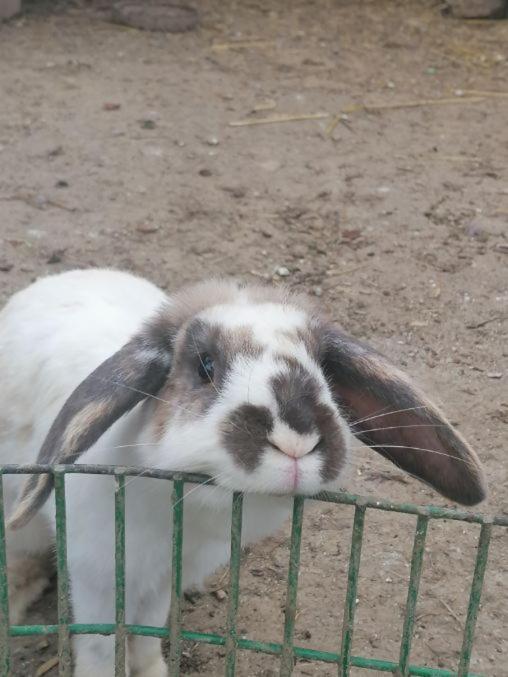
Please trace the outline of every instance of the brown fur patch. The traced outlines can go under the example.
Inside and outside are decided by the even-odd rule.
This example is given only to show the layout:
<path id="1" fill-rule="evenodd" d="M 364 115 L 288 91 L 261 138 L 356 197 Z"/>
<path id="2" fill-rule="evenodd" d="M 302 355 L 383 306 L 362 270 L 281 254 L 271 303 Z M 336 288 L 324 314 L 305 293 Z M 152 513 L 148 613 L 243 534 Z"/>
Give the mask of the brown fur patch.
<path id="1" fill-rule="evenodd" d="M 268 436 L 273 427 L 273 419 L 269 410 L 265 407 L 260 407 L 249 404 L 245 404 L 237 408 L 226 418 L 221 427 L 222 441 L 239 466 L 243 467 L 248 472 L 252 472 L 260 464 L 268 440 Z"/>
<path id="2" fill-rule="evenodd" d="M 275 375 L 271 380 L 270 384 L 276 400 L 280 418 L 291 428 L 301 435 L 317 432 L 320 438 L 320 442 L 312 453 L 319 453 L 323 462 L 321 473 L 323 480 L 329 482 L 337 478 L 344 466 L 346 457 L 346 442 L 334 411 L 326 405 L 320 402 L 320 385 L 314 377 L 294 358 L 280 356 L 280 360 L 285 363 L 286 370 Z"/>
<path id="3" fill-rule="evenodd" d="M 303 295 L 290 291 L 286 286 L 261 285 L 247 285 L 235 280 L 227 280 L 218 278 L 206 281 L 183 289 L 174 294 L 169 301 L 161 310 L 160 317 L 167 326 L 182 327 L 204 310 L 220 305 L 233 304 L 248 301 L 255 305 L 270 303 L 280 304 L 284 306 L 290 305 L 305 312 L 311 318 L 319 318 L 322 314 L 311 299 Z"/>
<path id="4" fill-rule="evenodd" d="M 186 420 L 192 420 L 206 413 L 220 394 L 229 374 L 232 365 L 236 356 L 255 357 L 261 355 L 262 347 L 254 341 L 251 330 L 248 326 L 234 329 L 223 329 L 219 325 L 208 323 L 196 317 L 182 328 L 175 342 L 172 369 L 155 405 L 154 426 L 156 438 L 160 440 L 164 435 L 170 421 L 175 417 Z M 198 374 L 201 357 L 206 354 L 211 357 L 214 363 L 214 376 L 213 383 L 203 383 Z"/>

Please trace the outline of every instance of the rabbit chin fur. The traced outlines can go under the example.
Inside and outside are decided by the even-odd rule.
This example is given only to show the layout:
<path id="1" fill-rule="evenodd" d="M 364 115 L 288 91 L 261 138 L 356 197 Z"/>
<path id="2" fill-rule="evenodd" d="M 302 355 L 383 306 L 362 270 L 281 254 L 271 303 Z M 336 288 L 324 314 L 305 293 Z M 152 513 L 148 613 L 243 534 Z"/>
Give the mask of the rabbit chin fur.
<path id="1" fill-rule="evenodd" d="M 12 297 L 0 315 L 0 463 L 69 462 L 128 465 L 203 472 L 216 477 L 217 486 L 187 486 L 184 507 L 183 587 L 201 586 L 206 576 L 228 561 L 232 490 L 245 491 L 243 542 L 253 542 L 277 530 L 289 514 L 290 495 L 337 487 L 342 480 L 351 436 L 347 420 L 354 420 L 354 434 L 381 454 L 452 500 L 472 506 L 485 498 L 485 478 L 478 457 L 435 406 L 413 386 L 408 378 L 379 354 L 330 325 L 304 298 L 271 287 L 241 286 L 232 282 L 210 281 L 169 296 L 145 280 L 114 270 L 72 271 L 42 279 Z M 110 476 L 66 476 L 68 556 L 73 611 L 76 623 L 111 623 L 114 619 L 114 480 Z M 170 602 L 171 484 L 137 477 L 126 480 L 126 623 L 161 626 L 165 623 Z M 17 617 L 47 583 L 45 570 L 34 572 L 34 556 L 52 548 L 54 527 L 50 477 L 42 475 L 31 478 L 5 476 L 8 562 L 13 607 Z M 81 635 L 74 638 L 75 677 L 106 677 L 114 674 L 114 638 Z M 166 673 L 158 640 L 131 636 L 129 640 L 129 675 L 163 677 Z"/>
<path id="2" fill-rule="evenodd" d="M 43 279 L 15 295 L 0 314 L 0 381 L 2 388 L 0 415 L 0 463 L 33 463 L 56 415 L 73 389 L 103 361 L 122 347 L 167 299 L 163 292 L 145 280 L 115 270 L 72 271 Z M 113 424 L 82 457 L 79 462 L 197 470 L 222 475 L 223 483 L 235 488 L 267 491 L 288 490 L 288 483 L 277 480 L 278 473 L 287 474 L 294 463 L 282 453 L 272 451 L 273 462 L 252 473 L 236 466 L 231 456 L 221 449 L 219 434 L 220 420 L 230 407 L 246 401 L 268 405 L 274 397 L 267 389 L 266 380 L 274 368 L 274 357 L 268 352 L 247 380 L 231 378 L 228 394 L 212 414 L 191 422 L 176 405 L 173 425 L 154 427 L 153 421 L 161 402 L 149 398 Z M 114 489 L 112 477 L 69 476 L 66 480 L 69 569 L 75 622 L 112 622 L 114 618 Z M 127 479 L 126 524 L 127 581 L 126 622 L 164 626 L 169 606 L 170 574 L 167 561 L 171 546 L 171 485 L 165 481 Z M 186 487 L 184 518 L 183 587 L 201 586 L 205 577 L 229 560 L 231 490 L 223 487 Z M 263 313 L 254 316 L 249 306 L 203 311 L 208 320 L 229 328 L 252 323 L 256 341 L 266 346 L 280 329 L 304 327 L 304 311 L 288 307 L 283 316 L 268 304 Z M 8 530 L 9 569 L 20 569 L 23 559 L 52 548 L 54 502 L 50 499 L 28 525 L 17 531 Z M 289 514 L 289 498 L 250 494 L 245 497 L 243 542 L 253 542 L 278 529 Z M 80 635 L 74 639 L 76 677 L 98 677 L 114 675 L 114 639 Z M 130 674 L 165 676 L 158 640 L 133 638 L 129 645 Z M 298 353 L 323 385 L 323 398 L 332 404 L 323 376 L 302 349 L 290 343 L 281 332 L 277 349 Z M 19 492 L 21 477 L 5 477 L 7 515 Z M 26 595 L 17 603 L 17 617 L 21 616 L 20 604 L 28 605 L 33 599 Z M 302 490 L 317 490 L 321 482 L 302 483 Z M 310 470 L 316 475 L 316 458 L 309 460 Z M 34 587 L 34 598 L 43 587 Z M 241 371 L 241 355 L 235 368 Z"/>

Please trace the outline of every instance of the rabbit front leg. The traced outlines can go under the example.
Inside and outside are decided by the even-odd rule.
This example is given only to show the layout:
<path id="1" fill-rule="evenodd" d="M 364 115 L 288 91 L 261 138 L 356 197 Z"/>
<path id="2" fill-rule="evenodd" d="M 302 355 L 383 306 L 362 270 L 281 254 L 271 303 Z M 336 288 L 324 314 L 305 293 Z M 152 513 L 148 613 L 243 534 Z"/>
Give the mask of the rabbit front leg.
<path id="1" fill-rule="evenodd" d="M 130 636 L 129 641 L 129 654 L 132 671 L 132 677 L 167 677 L 168 669 L 162 656 L 161 639 L 138 636 Z M 134 624 L 149 625 L 161 627 L 166 625 L 170 604 L 170 579 L 168 575 L 160 586 L 139 599 L 138 607 L 134 616 Z"/>
<path id="2" fill-rule="evenodd" d="M 68 565 L 75 623 L 113 623 L 115 619 L 115 571 L 114 480 L 110 477 L 80 477 L 76 476 L 67 477 Z M 164 626 L 169 608 L 171 535 L 171 487 L 165 483 L 137 478 L 126 481 L 125 547 L 125 610 L 127 623 L 152 626 Z M 114 637 L 76 636 L 74 642 L 76 677 L 103 677 L 114 675 Z M 165 677 L 166 673 L 162 659 L 160 640 L 152 638 L 130 638 L 128 644 L 129 677 Z"/>
<path id="3" fill-rule="evenodd" d="M 113 568 L 103 569 L 95 568 L 92 562 L 78 563 L 70 561 L 69 566 L 70 583 L 72 594 L 72 603 L 75 622 L 79 623 L 96 622 L 112 623 L 115 617 L 115 608 L 113 576 Z M 115 655 L 115 636 L 78 635 L 73 638 L 73 647 L 75 667 L 74 677 L 110 677 L 114 675 Z M 127 666 L 126 674 L 130 677 L 130 671 Z M 88 567 L 88 575 L 84 575 Z"/>
<path id="4" fill-rule="evenodd" d="M 97 568 L 97 560 L 82 561 L 70 562 L 69 569 L 74 615 L 76 622 L 113 622 L 115 615 L 115 594 L 113 561 L 101 561 Z M 154 582 L 147 571 L 147 563 L 144 558 L 132 557 L 128 562 L 126 584 L 126 622 L 131 624 L 163 627 L 166 623 L 170 601 L 170 579 L 169 570 L 165 571 L 163 576 L 157 576 L 158 584 L 154 586 Z M 110 677 L 114 675 L 115 655 L 115 636 L 104 637 L 91 635 L 79 635 L 74 638 L 75 677 Z M 157 638 L 130 636 L 127 642 L 127 676 L 132 677 L 167 677 L 167 668 L 162 657 L 161 640 Z"/>

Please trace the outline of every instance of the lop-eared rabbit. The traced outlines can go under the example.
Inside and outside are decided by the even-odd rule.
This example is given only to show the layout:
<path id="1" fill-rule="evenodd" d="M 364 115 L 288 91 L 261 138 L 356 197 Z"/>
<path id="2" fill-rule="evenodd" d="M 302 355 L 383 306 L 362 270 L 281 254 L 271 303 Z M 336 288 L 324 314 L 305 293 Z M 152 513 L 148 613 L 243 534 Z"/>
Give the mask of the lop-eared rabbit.
<path id="1" fill-rule="evenodd" d="M 278 529 L 289 514 L 292 496 L 341 487 L 355 437 L 452 501 L 472 506 L 485 496 L 485 478 L 477 456 L 439 411 L 401 372 L 378 353 L 335 327 L 311 300 L 280 288 L 213 279 L 168 295 L 147 281 L 117 270 L 70 271 L 41 279 L 13 296 L 0 314 L 0 463 L 68 463 L 115 464 L 205 473 L 215 478 L 216 485 L 188 489 L 184 507 L 183 587 L 202 585 L 204 578 L 228 560 L 232 491 L 245 492 L 243 543 L 253 543 Z M 110 623 L 114 621 L 114 478 L 107 476 L 68 475 L 66 481 L 70 591 L 76 623 Z M 165 623 L 170 603 L 171 483 L 139 477 L 126 480 L 126 622 L 159 626 Z M 37 557 L 52 547 L 55 526 L 51 476 L 5 477 L 11 619 L 16 623 L 48 582 Z M 74 637 L 75 677 L 111 677 L 114 673 L 114 637 Z M 167 674 L 158 639 L 130 637 L 127 667 L 131 676 L 162 677 Z"/>

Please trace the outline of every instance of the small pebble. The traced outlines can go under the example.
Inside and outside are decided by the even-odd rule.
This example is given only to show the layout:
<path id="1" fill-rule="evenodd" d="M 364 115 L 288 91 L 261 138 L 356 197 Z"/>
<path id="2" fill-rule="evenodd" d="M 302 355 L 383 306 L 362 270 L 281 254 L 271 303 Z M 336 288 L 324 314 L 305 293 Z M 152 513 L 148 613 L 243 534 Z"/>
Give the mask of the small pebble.
<path id="1" fill-rule="evenodd" d="M 264 575 L 264 573 L 262 569 L 253 568 L 249 570 L 251 574 L 256 577 L 263 577 Z"/>
<path id="2" fill-rule="evenodd" d="M 46 206 L 48 202 L 47 198 L 43 195 L 39 194 L 35 196 L 34 200 L 34 204 L 38 209 L 42 209 Z"/>
<path id="3" fill-rule="evenodd" d="M 290 272 L 288 268 L 283 266 L 281 266 L 276 268 L 275 273 L 280 277 L 286 277 L 290 276 Z"/>
<path id="4" fill-rule="evenodd" d="M 159 226 L 155 224 L 142 222 L 144 223 L 137 224 L 136 229 L 137 231 L 144 234 L 149 234 L 157 232 L 159 230 Z"/>
<path id="5" fill-rule="evenodd" d="M 63 147 L 61 146 L 57 146 L 52 149 L 51 149 L 47 152 L 47 156 L 50 158 L 58 157 L 64 153 Z"/>
<path id="6" fill-rule="evenodd" d="M 206 143 L 211 146 L 215 146 L 219 145 L 219 141 L 217 137 L 212 136 L 206 140 Z"/>
<path id="7" fill-rule="evenodd" d="M 103 110 L 108 111 L 115 111 L 120 109 L 122 104 L 110 102 L 107 102 L 103 104 Z"/>
<path id="8" fill-rule="evenodd" d="M 31 229 L 27 229 L 26 234 L 28 237 L 35 239 L 40 239 L 45 236 L 47 235 L 46 231 L 36 228 L 29 228 Z"/>
<path id="9" fill-rule="evenodd" d="M 487 377 L 493 379 L 501 379 L 503 375 L 502 372 L 489 372 L 488 374 L 487 372 Z"/>
<path id="10" fill-rule="evenodd" d="M 227 598 L 227 594 L 224 590 L 220 589 L 214 591 L 214 595 L 218 601 L 223 601 Z"/>
<path id="11" fill-rule="evenodd" d="M 50 256 L 49 256 L 47 260 L 47 264 L 53 265 L 62 262 L 63 257 L 65 252 L 65 249 L 60 249 L 52 252 Z"/>

